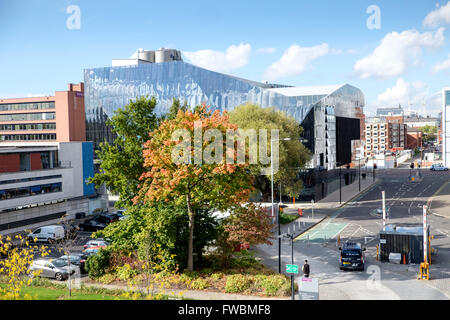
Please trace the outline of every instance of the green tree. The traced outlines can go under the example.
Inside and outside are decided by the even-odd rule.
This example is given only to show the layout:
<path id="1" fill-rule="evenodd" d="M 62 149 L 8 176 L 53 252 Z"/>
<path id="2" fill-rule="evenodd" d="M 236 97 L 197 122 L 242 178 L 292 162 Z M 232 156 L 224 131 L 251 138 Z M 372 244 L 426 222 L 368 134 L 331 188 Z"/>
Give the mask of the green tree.
<path id="1" fill-rule="evenodd" d="M 279 147 L 279 170 L 274 176 L 274 183 L 276 187 L 281 183 L 284 194 L 291 196 L 295 196 L 300 193 L 302 186 L 302 181 L 298 179 L 296 173 L 305 166 L 306 162 L 310 160 L 311 154 L 307 148 L 300 142 L 302 136 L 303 130 L 296 120 L 282 112 L 272 108 L 261 108 L 260 106 L 252 104 L 246 104 L 237 107 L 229 113 L 230 122 L 237 124 L 240 129 L 253 129 L 257 130 L 264 129 L 268 130 L 267 149 L 270 155 L 270 130 L 275 129 L 279 129 L 279 138 L 290 138 L 293 140 L 280 142 Z M 263 192 L 268 188 L 271 176 L 260 176 L 261 165 L 254 165 L 250 167 L 252 172 L 257 178 L 254 185 Z"/>
<path id="2" fill-rule="evenodd" d="M 436 140 L 437 135 L 438 131 L 438 127 L 437 126 L 433 126 L 427 125 L 418 129 L 423 132 L 424 136 L 423 137 L 423 141 L 426 142 Z"/>
<path id="3" fill-rule="evenodd" d="M 187 210 L 189 235 L 188 236 L 187 267 L 192 272 L 194 264 L 193 258 L 194 250 L 194 229 L 196 217 L 199 210 L 206 210 L 210 212 L 217 210 L 226 211 L 232 206 L 247 201 L 251 186 L 251 178 L 246 169 L 247 164 L 229 164 L 222 160 L 209 163 L 203 159 L 201 163 L 188 159 L 196 159 L 198 154 L 222 157 L 230 151 L 226 143 L 226 136 L 227 130 L 237 130 L 236 126 L 230 123 L 226 114 L 222 115 L 218 110 L 212 113 L 203 108 L 195 113 L 179 111 L 175 119 L 164 121 L 157 130 L 153 132 L 149 140 L 145 145 L 144 156 L 144 166 L 152 170 L 145 171 L 141 178 L 142 182 L 139 196 L 135 200 L 135 204 L 159 201 L 172 202 L 176 205 L 184 206 Z M 200 130 L 200 136 L 205 138 L 205 134 L 211 128 L 219 136 L 214 136 L 209 139 L 203 139 L 199 142 L 199 146 L 195 148 L 195 130 Z M 181 140 L 173 135 L 181 129 L 188 135 Z M 180 156 L 180 161 L 174 161 L 173 154 Z M 217 151 L 222 148 L 222 155 Z M 196 128 L 195 123 L 202 124 Z M 194 143 L 192 144 L 192 137 L 194 137 Z"/>
<path id="4" fill-rule="evenodd" d="M 114 115 L 107 122 L 116 137 L 113 145 L 106 142 L 101 143 L 99 152 L 97 150 L 97 155 L 100 161 L 100 172 L 88 181 L 100 187 L 103 183 L 113 193 L 119 195 L 118 207 L 129 207 L 132 203 L 132 199 L 136 196 L 138 189 L 139 179 L 144 170 L 142 152 L 144 143 L 149 140 L 149 133 L 156 128 L 159 122 L 155 113 L 155 109 L 157 102 L 155 98 L 141 97 L 121 108 L 116 110 Z"/>

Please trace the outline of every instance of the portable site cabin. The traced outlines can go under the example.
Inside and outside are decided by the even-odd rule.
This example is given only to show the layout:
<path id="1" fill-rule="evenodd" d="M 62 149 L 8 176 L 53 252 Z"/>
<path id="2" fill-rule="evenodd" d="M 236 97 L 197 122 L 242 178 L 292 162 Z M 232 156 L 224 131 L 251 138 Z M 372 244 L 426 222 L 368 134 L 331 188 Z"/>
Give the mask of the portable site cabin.
<path id="1" fill-rule="evenodd" d="M 389 253 L 400 253 L 402 258 L 402 264 L 404 256 L 407 263 L 419 264 L 424 261 L 423 238 L 423 224 L 391 224 L 386 226 L 379 232 L 380 244 L 380 260 L 384 262 L 389 262 Z M 431 262 L 431 256 L 430 241 L 428 241 L 428 261 Z M 427 232 L 427 238 L 430 239 L 430 228 L 428 225 Z"/>

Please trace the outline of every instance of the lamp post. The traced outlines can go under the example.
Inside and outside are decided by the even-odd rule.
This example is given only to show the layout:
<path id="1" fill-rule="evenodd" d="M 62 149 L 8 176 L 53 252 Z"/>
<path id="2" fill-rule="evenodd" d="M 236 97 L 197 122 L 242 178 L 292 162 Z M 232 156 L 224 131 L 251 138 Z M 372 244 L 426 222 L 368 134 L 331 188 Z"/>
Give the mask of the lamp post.
<path id="1" fill-rule="evenodd" d="M 272 218 L 275 214 L 274 213 L 274 177 L 273 156 L 273 142 L 276 141 L 288 141 L 292 139 L 290 138 L 286 138 L 282 139 L 271 139 L 271 198 L 272 214 Z M 278 268 L 280 275 L 281 273 L 281 239 L 280 235 L 281 235 L 280 214 L 280 210 L 278 210 L 278 219 L 277 217 L 278 223 L 278 247 L 279 255 L 278 253 L 279 259 L 279 264 Z"/>
<path id="2" fill-rule="evenodd" d="M 273 142 L 276 141 L 285 141 L 298 140 L 302 142 L 303 143 L 307 142 L 309 140 L 303 139 L 299 139 L 284 138 L 280 139 L 271 139 L 271 171 L 271 198 L 272 214 L 272 218 L 275 214 L 274 213 L 274 177 L 273 158 Z M 278 210 L 278 261 L 278 270 L 281 275 L 281 233 L 280 214 L 280 210 Z"/>

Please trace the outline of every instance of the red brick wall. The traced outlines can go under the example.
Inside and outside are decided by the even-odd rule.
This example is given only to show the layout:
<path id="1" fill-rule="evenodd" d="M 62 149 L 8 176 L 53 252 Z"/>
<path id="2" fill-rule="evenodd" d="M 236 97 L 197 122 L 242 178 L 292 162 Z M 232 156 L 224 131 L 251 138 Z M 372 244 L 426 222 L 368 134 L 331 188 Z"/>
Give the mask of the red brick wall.
<path id="1" fill-rule="evenodd" d="M 5 155 L 0 155 L 0 173 L 15 172 L 19 172 L 20 170 L 20 155 L 18 154 L 3 154 Z"/>

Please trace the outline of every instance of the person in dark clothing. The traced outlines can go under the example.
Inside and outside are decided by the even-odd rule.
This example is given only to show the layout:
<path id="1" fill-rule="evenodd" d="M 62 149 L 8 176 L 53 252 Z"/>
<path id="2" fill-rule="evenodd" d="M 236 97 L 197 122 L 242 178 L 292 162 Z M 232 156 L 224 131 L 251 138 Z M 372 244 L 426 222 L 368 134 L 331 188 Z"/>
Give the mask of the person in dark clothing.
<path id="1" fill-rule="evenodd" d="M 302 269 L 304 276 L 304 277 L 308 278 L 310 273 L 310 267 L 307 260 L 305 260 L 305 264 L 304 264 Z"/>

